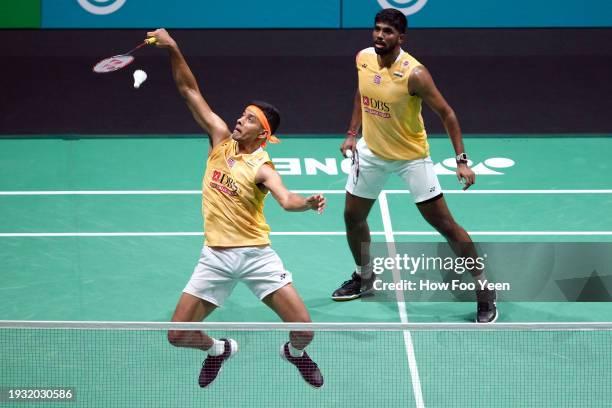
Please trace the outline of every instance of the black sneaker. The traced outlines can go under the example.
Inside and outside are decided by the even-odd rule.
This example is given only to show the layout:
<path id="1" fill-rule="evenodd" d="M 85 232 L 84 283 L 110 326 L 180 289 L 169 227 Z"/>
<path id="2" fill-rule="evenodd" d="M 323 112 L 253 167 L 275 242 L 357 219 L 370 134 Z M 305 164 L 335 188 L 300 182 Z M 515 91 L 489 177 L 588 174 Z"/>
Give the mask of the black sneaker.
<path id="1" fill-rule="evenodd" d="M 323 386 L 324 380 L 322 375 L 317 365 L 309 356 L 305 350 L 301 357 L 292 357 L 289 351 L 289 341 L 281 347 L 280 353 L 281 357 L 297 367 L 303 379 L 311 386 L 315 388 L 319 388 Z"/>
<path id="2" fill-rule="evenodd" d="M 476 323 L 492 323 L 496 321 L 498 317 L 498 313 L 496 305 L 496 292 L 493 290 L 478 290 L 477 293 L 477 310 Z"/>
<path id="3" fill-rule="evenodd" d="M 359 298 L 362 292 L 362 280 L 360 276 L 353 272 L 350 279 L 342 283 L 340 287 L 333 292 L 332 297 L 333 301 L 347 301 Z"/>
<path id="4" fill-rule="evenodd" d="M 219 339 L 224 342 L 224 352 L 217 356 L 208 355 L 204 361 L 199 377 L 198 382 L 200 387 L 204 388 L 210 385 L 217 377 L 221 369 L 224 362 L 238 352 L 238 346 L 236 341 L 232 339 Z"/>

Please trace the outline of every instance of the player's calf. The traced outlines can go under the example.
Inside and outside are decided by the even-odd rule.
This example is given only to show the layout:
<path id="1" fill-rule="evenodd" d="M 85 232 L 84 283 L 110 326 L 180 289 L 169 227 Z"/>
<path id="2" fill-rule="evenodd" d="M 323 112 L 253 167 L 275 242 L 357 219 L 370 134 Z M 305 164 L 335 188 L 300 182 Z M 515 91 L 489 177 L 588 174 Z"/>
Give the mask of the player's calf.
<path id="1" fill-rule="evenodd" d="M 309 344 L 310 344 L 314 337 L 314 331 L 290 331 L 290 343 L 299 349 L 303 349 Z"/>

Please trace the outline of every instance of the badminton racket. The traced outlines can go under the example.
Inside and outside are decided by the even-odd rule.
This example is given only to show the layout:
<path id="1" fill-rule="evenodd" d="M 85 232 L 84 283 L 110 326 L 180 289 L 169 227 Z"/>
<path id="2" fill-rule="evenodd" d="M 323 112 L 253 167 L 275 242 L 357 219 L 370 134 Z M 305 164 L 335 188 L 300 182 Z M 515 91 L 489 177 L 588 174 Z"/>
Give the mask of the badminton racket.
<path id="1" fill-rule="evenodd" d="M 93 66 L 93 72 L 98 73 L 108 73 L 116 71 L 129 65 L 134 61 L 134 56 L 130 54 L 147 45 L 151 45 L 155 43 L 156 39 L 152 37 L 145 40 L 140 44 L 131 50 L 126 53 L 106 58 L 100 61 Z"/>

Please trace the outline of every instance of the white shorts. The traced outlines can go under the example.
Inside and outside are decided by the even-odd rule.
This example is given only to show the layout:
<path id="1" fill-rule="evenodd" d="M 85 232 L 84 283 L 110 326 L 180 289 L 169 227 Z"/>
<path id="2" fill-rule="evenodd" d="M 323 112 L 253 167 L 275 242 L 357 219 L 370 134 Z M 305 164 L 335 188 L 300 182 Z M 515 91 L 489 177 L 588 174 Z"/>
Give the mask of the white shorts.
<path id="1" fill-rule="evenodd" d="M 376 199 L 383 188 L 390 174 L 395 172 L 404 180 L 412 196 L 415 203 L 420 203 L 440 195 L 442 191 L 439 181 L 435 172 L 434 165 L 430 157 L 413 160 L 386 160 L 374 155 L 366 145 L 365 141 L 362 137 L 357 144 L 357 151 L 345 188 L 351 194 L 360 197 L 370 199 Z"/>
<path id="2" fill-rule="evenodd" d="M 269 246 L 261 247 L 246 247 L 214 249 L 204 245 L 199 260 L 189 281 L 183 291 L 184 292 L 205 300 L 217 306 L 221 306 L 232 291 L 238 281 L 244 282 L 255 295 L 261 300 L 271 293 L 292 282 L 292 274 L 284 268 L 282 261 L 273 249 Z"/>

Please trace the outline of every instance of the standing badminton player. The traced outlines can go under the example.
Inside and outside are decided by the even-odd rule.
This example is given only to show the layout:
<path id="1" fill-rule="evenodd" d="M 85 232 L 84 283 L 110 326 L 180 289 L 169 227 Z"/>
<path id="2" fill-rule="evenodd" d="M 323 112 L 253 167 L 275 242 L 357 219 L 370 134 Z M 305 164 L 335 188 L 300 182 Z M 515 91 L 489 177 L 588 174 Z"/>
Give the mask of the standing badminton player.
<path id="1" fill-rule="evenodd" d="M 256 101 L 248 105 L 236 122 L 234 130 L 230 131 L 227 125 L 210 107 L 204 98 L 190 69 L 176 43 L 166 30 L 160 29 L 146 34 L 157 39 L 156 46 L 168 49 L 174 82 L 196 121 L 209 136 L 210 144 L 206 169 L 203 180 L 202 210 L 205 223 L 205 242 L 197 265 L 179 300 L 172 318 L 172 322 L 191 322 L 203 320 L 230 295 L 237 281 L 243 281 L 254 294 L 275 312 L 284 322 L 310 322 L 310 316 L 301 298 L 292 284 L 292 274 L 284 268 L 280 258 L 270 246 L 269 231 L 263 211 L 265 197 L 269 191 L 286 211 L 324 210 L 327 201 L 321 194 L 305 198 L 286 189 L 264 148 L 267 142 L 278 143 L 274 134 L 280 122 L 279 110 L 266 102 Z M 168 332 L 169 342 L 174 346 L 200 349 L 207 353 L 199 377 L 199 385 L 206 388 L 216 379 L 223 363 L 237 352 L 238 346 L 234 339 L 215 339 L 200 331 L 175 331 Z M 323 378 L 319 369 L 304 349 L 313 340 L 312 331 L 291 331 L 289 341 L 281 346 L 281 357 L 295 365 L 306 382 L 317 389 L 323 385 Z"/>
<path id="2" fill-rule="evenodd" d="M 476 250 L 469 235 L 453 218 L 446 204 L 429 152 L 429 147 L 421 113 L 422 100 L 440 117 L 456 152 L 457 176 L 467 190 L 475 181 L 475 173 L 469 168 L 458 119 L 453 111 L 435 85 L 427 69 L 401 48 L 408 22 L 403 13 L 395 9 L 384 9 L 374 17 L 373 46 L 357 53 L 358 89 L 355 96 L 353 112 L 347 136 L 340 149 L 343 155 L 349 149 L 356 159 L 347 182 L 344 214 L 348 243 L 356 264 L 352 277 L 333 292 L 332 299 L 339 301 L 356 299 L 371 287 L 369 251 L 362 252 L 362 244 L 369 244 L 371 239 L 367 219 L 369 212 L 391 173 L 396 173 L 404 180 L 420 213 L 451 245 L 458 256 L 477 259 Z M 487 323 L 497 320 L 496 294 L 494 290 L 478 290 L 476 322 Z M 484 273 L 474 270 L 474 280 L 485 280 Z M 357 142 L 356 136 L 363 122 L 363 137 Z"/>

